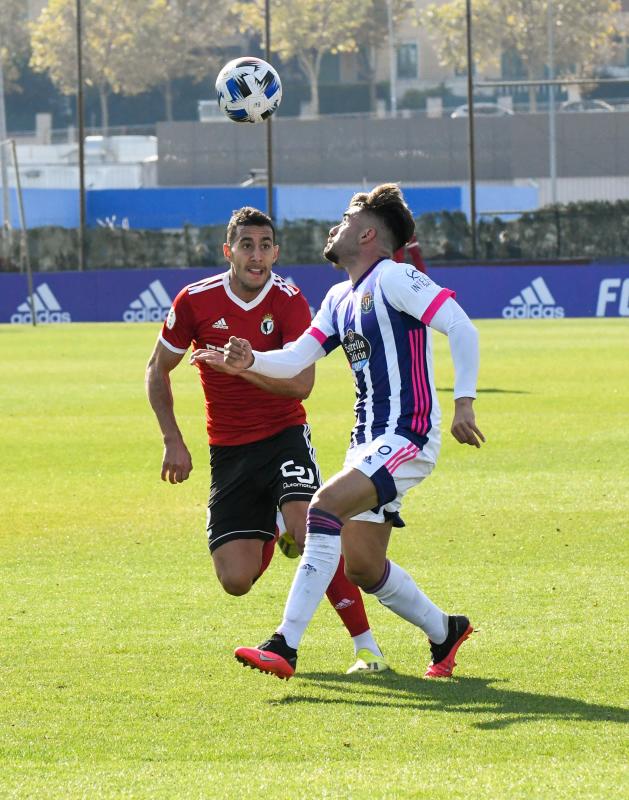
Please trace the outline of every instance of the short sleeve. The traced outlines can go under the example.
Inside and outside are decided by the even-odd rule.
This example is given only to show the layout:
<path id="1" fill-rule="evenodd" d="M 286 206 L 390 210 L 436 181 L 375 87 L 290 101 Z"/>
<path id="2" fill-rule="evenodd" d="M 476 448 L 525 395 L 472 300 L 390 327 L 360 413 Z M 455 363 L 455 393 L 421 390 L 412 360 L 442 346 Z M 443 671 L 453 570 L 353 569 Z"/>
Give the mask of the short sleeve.
<path id="1" fill-rule="evenodd" d="M 380 286 L 385 297 L 393 307 L 414 317 L 428 326 L 436 312 L 449 297 L 455 297 L 455 293 L 451 290 L 440 286 L 414 267 L 406 264 L 397 264 L 390 261 L 381 273 Z"/>
<path id="2" fill-rule="evenodd" d="M 300 292 L 288 300 L 285 311 L 282 317 L 281 333 L 282 337 L 282 344 L 284 347 L 298 339 L 310 325 L 311 321 L 311 315 L 308 303 L 303 294 Z"/>
<path id="3" fill-rule="evenodd" d="M 188 288 L 186 286 L 176 297 L 169 311 L 161 331 L 160 340 L 167 348 L 173 352 L 182 354 L 186 352 L 193 340 L 195 334 L 189 300 Z"/>

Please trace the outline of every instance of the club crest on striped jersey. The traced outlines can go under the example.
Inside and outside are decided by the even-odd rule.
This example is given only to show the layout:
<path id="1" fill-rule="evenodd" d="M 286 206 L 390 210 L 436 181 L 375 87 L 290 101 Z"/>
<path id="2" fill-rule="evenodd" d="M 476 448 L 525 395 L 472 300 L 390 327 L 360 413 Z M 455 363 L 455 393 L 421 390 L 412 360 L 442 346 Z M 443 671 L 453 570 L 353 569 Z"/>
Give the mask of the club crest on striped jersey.
<path id="1" fill-rule="evenodd" d="M 262 334 L 268 335 L 272 333 L 274 329 L 274 319 L 272 314 L 268 313 L 263 316 L 260 327 Z"/>
<path id="2" fill-rule="evenodd" d="M 374 300 L 372 292 L 366 292 L 361 299 L 361 309 L 362 313 L 367 314 L 373 309 L 374 305 Z"/>
<path id="3" fill-rule="evenodd" d="M 342 345 L 351 368 L 354 372 L 358 372 L 364 369 L 368 362 L 371 354 L 371 346 L 368 340 L 350 328 L 346 333 L 342 341 Z"/>

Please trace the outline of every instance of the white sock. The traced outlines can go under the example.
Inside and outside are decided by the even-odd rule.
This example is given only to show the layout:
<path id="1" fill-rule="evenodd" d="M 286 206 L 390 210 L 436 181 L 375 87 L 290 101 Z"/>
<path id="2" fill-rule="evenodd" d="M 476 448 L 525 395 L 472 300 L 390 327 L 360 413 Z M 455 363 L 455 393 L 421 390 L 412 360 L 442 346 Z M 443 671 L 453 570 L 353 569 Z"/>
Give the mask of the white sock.
<path id="1" fill-rule="evenodd" d="M 337 570 L 341 552 L 340 536 L 315 533 L 308 533 L 306 538 L 304 552 L 294 578 L 286 604 L 281 625 L 277 628 L 277 632 L 283 634 L 289 647 L 297 649 L 304 632 L 325 593 L 332 578 Z"/>
<path id="2" fill-rule="evenodd" d="M 437 644 L 443 643 L 446 639 L 448 627 L 448 615 L 440 609 L 418 588 L 409 574 L 394 562 L 388 560 L 388 577 L 385 571 L 382 581 L 369 592 L 375 595 L 382 604 L 404 619 L 421 628 L 428 636 L 431 641 Z"/>
<path id="3" fill-rule="evenodd" d="M 354 649 L 356 655 L 360 649 L 367 649 L 376 655 L 381 656 L 383 655 L 374 638 L 370 629 L 361 634 L 353 637 Z"/>

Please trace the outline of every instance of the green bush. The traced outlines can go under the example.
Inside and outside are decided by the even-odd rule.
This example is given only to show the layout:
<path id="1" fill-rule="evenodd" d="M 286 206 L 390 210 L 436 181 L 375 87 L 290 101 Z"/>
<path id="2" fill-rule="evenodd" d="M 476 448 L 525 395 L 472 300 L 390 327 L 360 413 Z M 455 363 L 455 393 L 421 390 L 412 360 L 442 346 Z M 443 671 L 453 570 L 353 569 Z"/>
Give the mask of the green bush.
<path id="1" fill-rule="evenodd" d="M 565 259 L 576 260 L 617 259 L 629 257 L 629 201 L 588 202 L 549 206 L 508 221 L 500 218 L 480 218 L 477 229 L 477 259 L 487 261 Z M 225 263 L 222 252 L 225 225 L 190 227 L 175 231 L 132 230 L 104 228 L 89 228 L 86 233 L 86 254 L 88 269 L 219 266 Z M 469 260 L 472 252 L 471 232 L 467 217 L 461 212 L 428 212 L 416 220 L 417 233 L 425 258 L 434 261 Z M 43 272 L 73 270 L 78 267 L 78 233 L 72 229 L 45 227 L 28 231 L 28 244 L 33 270 Z M 322 254 L 329 229 L 336 221 L 302 220 L 287 222 L 279 227 L 280 263 L 287 264 L 325 263 Z M 13 230 L 8 257 L 5 248 L 1 248 L 0 271 L 16 271 L 20 268 L 21 240 L 19 232 Z"/>

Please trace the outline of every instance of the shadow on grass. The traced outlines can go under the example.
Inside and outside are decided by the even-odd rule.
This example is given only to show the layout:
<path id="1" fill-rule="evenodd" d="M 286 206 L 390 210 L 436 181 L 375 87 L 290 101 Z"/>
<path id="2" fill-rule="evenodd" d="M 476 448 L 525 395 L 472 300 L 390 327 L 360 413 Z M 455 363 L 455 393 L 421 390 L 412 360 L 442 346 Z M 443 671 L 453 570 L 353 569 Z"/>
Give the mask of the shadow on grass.
<path id="1" fill-rule="evenodd" d="M 497 393 L 500 394 L 531 394 L 531 392 L 524 390 L 507 389 L 493 388 L 487 387 L 489 388 L 478 388 L 476 393 L 483 394 Z M 452 392 L 454 391 L 453 387 L 437 387 L 437 391 L 446 392 Z"/>
<path id="2" fill-rule="evenodd" d="M 360 676 L 334 676 L 324 673 L 298 673 L 298 679 L 312 682 L 331 691 L 330 697 L 297 696 L 292 695 L 273 702 L 278 705 L 303 704 L 347 704 L 370 707 L 401 707 L 424 711 L 442 711 L 463 714 L 485 715 L 486 719 L 472 723 L 474 728 L 487 730 L 502 729 L 518 723 L 545 720 L 566 720 L 590 722 L 606 721 L 625 724 L 629 722 L 629 710 L 620 707 L 591 704 L 567 697 L 510 690 L 503 685 L 508 682 L 490 678 L 459 678 L 451 680 L 429 680 L 398 674 L 391 671 L 376 675 Z"/>

